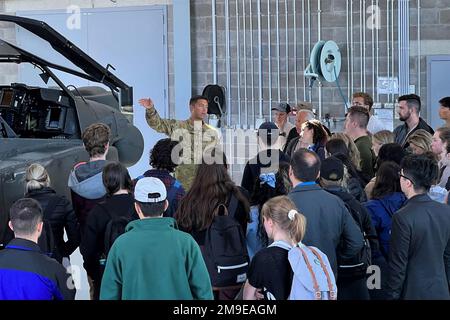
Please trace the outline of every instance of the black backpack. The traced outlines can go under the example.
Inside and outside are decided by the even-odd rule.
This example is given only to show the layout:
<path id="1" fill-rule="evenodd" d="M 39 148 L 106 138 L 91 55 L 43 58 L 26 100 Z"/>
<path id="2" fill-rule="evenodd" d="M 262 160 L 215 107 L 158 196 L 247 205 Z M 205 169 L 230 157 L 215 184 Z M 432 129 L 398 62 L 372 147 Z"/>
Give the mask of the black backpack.
<path id="1" fill-rule="evenodd" d="M 53 231 L 51 225 L 49 221 L 49 217 L 51 216 L 61 199 L 58 195 L 52 195 L 43 213 L 43 227 L 42 232 L 38 240 L 38 244 L 40 248 L 42 253 L 44 253 L 50 257 L 55 259 L 55 243 Z"/>
<path id="2" fill-rule="evenodd" d="M 109 215 L 110 219 L 107 224 L 105 229 L 104 240 L 104 257 L 106 258 L 113 244 L 118 237 L 124 233 L 127 225 L 133 220 L 131 214 L 127 216 L 118 216 L 110 213 L 102 204 L 97 204 Z"/>
<path id="3" fill-rule="evenodd" d="M 208 229 L 206 233 L 205 243 L 202 249 L 203 256 L 210 276 L 213 287 L 225 287 L 238 285 L 246 281 L 249 262 L 249 258 L 244 234 L 241 226 L 233 217 L 236 210 L 238 200 L 233 195 L 230 201 L 229 210 L 222 204 L 217 207 L 215 211 L 215 216 L 211 225 Z"/>
<path id="4" fill-rule="evenodd" d="M 356 223 L 362 234 L 364 239 L 364 245 L 360 252 L 350 261 L 339 261 L 339 274 L 348 272 L 354 275 L 366 275 L 368 267 L 372 264 L 372 260 L 371 247 L 367 234 L 365 233 L 361 213 L 348 204 L 349 203 L 344 202 L 347 209 Z"/>

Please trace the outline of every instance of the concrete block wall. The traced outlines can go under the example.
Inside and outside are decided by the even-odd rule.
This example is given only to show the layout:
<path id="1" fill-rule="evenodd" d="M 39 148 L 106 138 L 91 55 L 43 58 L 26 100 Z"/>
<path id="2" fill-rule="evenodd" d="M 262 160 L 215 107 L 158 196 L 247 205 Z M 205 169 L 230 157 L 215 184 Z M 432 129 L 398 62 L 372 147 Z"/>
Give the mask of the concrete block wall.
<path id="1" fill-rule="evenodd" d="M 295 103 L 295 100 L 308 100 L 310 95 L 313 103 L 317 106 L 319 99 L 317 85 L 311 91 L 303 88 L 304 82 L 303 71 L 308 63 L 310 49 L 318 39 L 317 14 L 317 1 L 311 0 L 311 43 L 302 44 L 302 35 L 301 6 L 308 1 L 289 0 L 288 5 L 289 61 L 286 73 L 285 53 L 286 47 L 285 40 L 284 1 L 280 2 L 280 93 L 280 100 Z M 422 0 L 420 16 L 421 50 L 421 85 L 418 84 L 418 51 L 417 0 L 410 0 L 410 13 L 410 57 L 411 83 L 421 95 L 426 104 L 426 55 L 448 54 L 450 50 L 450 0 Z M 200 93 L 206 85 L 213 82 L 212 13 L 212 0 L 191 0 L 192 78 L 194 95 Z M 71 5 L 87 7 L 133 6 L 159 4 L 168 5 L 169 102 L 170 114 L 174 115 L 175 108 L 174 101 L 172 0 L 117 0 L 115 4 L 109 0 L 0 0 L 0 11 L 13 14 L 20 10 L 41 10 L 64 9 Z M 321 0 L 321 38 L 334 40 L 338 43 L 343 57 L 340 80 L 340 84 L 345 97 L 348 92 L 347 51 L 346 0 Z M 257 18 L 255 14 L 257 6 L 257 0 L 245 0 L 247 18 L 246 22 L 248 31 L 250 21 L 248 17 L 250 1 L 253 8 L 253 42 L 255 76 L 253 80 L 256 86 L 253 93 L 250 89 L 251 77 L 247 74 L 247 102 L 244 101 L 243 48 L 243 39 L 241 34 L 241 104 L 241 122 L 253 122 L 251 116 L 253 107 L 259 111 L 258 78 L 258 50 Z M 217 51 L 218 83 L 226 87 L 225 34 L 225 0 L 217 0 L 216 10 L 217 18 Z M 233 124 L 238 122 L 236 50 L 236 35 L 235 0 L 230 0 L 231 85 Z M 269 80 L 267 50 L 267 0 L 261 0 L 262 7 L 263 71 L 263 114 L 268 119 L 270 109 L 268 84 Z M 329 113 L 333 116 L 343 116 L 343 102 L 336 84 L 324 83 L 322 89 L 323 114 Z M 354 45 L 354 84 L 350 91 L 360 90 L 360 56 L 359 1 L 353 1 L 354 5 L 353 19 L 355 24 L 353 29 Z M 379 76 L 386 76 L 387 58 L 386 2 L 380 1 L 381 28 L 379 32 Z M 275 1 L 271 1 L 272 101 L 278 101 L 277 69 L 276 56 Z M 366 90 L 372 94 L 372 53 L 371 30 L 364 28 L 366 36 L 365 50 Z M 0 71 L 0 80 L 4 82 L 13 81 L 16 73 L 9 69 Z M 10 39 L 13 35 L 13 30 L 6 30 L 0 26 L 0 35 Z M 293 5 L 294 1 L 296 5 L 297 19 L 297 28 L 293 29 Z M 295 31 L 297 35 L 297 57 L 293 55 L 294 51 L 292 39 Z M 247 66 L 250 70 L 249 34 L 247 30 Z M 242 0 L 238 0 L 240 11 L 240 25 L 242 33 Z M 387 102 L 387 96 L 379 95 L 379 102 Z M 305 21 L 306 39 L 308 34 L 307 21 Z M 366 0 L 366 10 L 372 1 Z M 293 89 L 296 78 L 298 90 Z M 393 21 L 397 24 L 397 11 Z M 397 57 L 397 45 L 393 48 Z M 289 77 L 289 86 L 287 89 L 287 77 Z M 249 118 L 245 113 L 249 109 Z M 397 39 L 396 30 L 393 37 Z M 293 68 L 296 60 L 297 68 Z"/>
<path id="2" fill-rule="evenodd" d="M 286 47 L 285 38 L 284 1 L 280 2 L 280 99 L 294 104 L 296 100 L 308 100 L 310 96 L 317 109 L 319 99 L 317 85 L 310 91 L 302 87 L 308 84 L 304 79 L 303 71 L 308 63 L 310 49 L 318 39 L 317 14 L 317 1 L 311 0 L 311 42 L 307 42 L 308 28 L 305 20 L 305 30 L 306 42 L 303 47 L 303 31 L 301 17 L 301 4 L 308 1 L 293 0 L 288 0 L 288 23 L 287 28 L 290 39 Z M 420 14 L 421 54 L 418 58 L 419 41 L 417 37 L 418 31 L 417 0 L 410 0 L 410 70 L 411 84 L 416 86 L 416 93 L 420 92 L 424 102 L 423 115 L 426 119 L 426 55 L 450 54 L 450 0 L 422 0 Z M 212 11 L 212 0 L 191 0 L 190 4 L 191 8 L 192 94 L 200 94 L 206 85 L 213 82 Z M 174 90 L 172 8 L 172 0 L 117 0 L 116 4 L 108 0 L 0 0 L 0 12 L 14 13 L 20 10 L 41 10 L 64 9 L 71 5 L 89 7 L 134 6 L 160 4 L 168 6 L 169 107 L 171 116 L 175 115 Z M 346 98 L 348 94 L 346 0 L 321 0 L 321 39 L 336 41 L 340 48 L 343 59 L 340 80 L 342 90 Z M 243 39 L 241 34 L 240 52 L 241 58 L 240 89 L 242 100 L 240 107 L 242 124 L 254 124 L 251 114 L 254 107 L 257 115 L 259 110 L 258 79 L 258 49 L 257 16 L 253 14 L 253 42 L 255 76 L 253 80 L 255 85 L 254 93 L 250 89 L 251 77 L 243 75 Z M 232 124 L 238 124 L 237 88 L 236 47 L 236 35 L 235 0 L 230 0 L 230 45 L 232 111 Z M 226 87 L 225 20 L 225 0 L 217 0 L 217 53 L 218 83 Z M 267 12 L 267 0 L 261 0 L 262 8 L 263 70 L 263 116 L 268 120 L 270 110 L 269 93 Z M 343 102 L 336 84 L 324 83 L 322 89 L 323 115 L 327 113 L 339 117 L 343 116 Z M 354 47 L 354 84 L 350 91 L 360 91 L 361 62 L 360 55 L 359 1 L 353 1 L 354 5 L 353 20 L 355 24 L 353 29 Z M 387 58 L 386 1 L 380 1 L 381 28 L 379 32 L 379 76 L 387 76 Z M 275 1 L 270 1 L 271 8 L 271 33 L 272 99 L 274 104 L 278 100 L 277 69 L 276 56 Z M 365 50 L 366 91 L 372 93 L 372 31 L 364 27 L 366 37 Z M 0 70 L 0 82 L 4 83 L 17 81 L 17 66 L 11 65 Z M 249 70 L 252 59 L 250 55 L 248 10 L 250 1 L 255 14 L 258 2 L 254 0 L 244 0 L 247 12 L 247 66 Z M 15 31 L 6 29 L 0 25 L 0 36 L 13 41 Z M 293 24 L 293 1 L 296 5 L 297 17 L 297 26 L 295 30 Z M 294 56 L 294 45 L 292 41 L 295 32 L 297 36 L 297 56 Z M 237 165 L 233 170 L 233 175 L 237 178 L 243 169 Z M 418 62 L 419 58 L 421 63 L 420 77 L 422 82 L 418 85 Z M 247 101 L 244 101 L 244 83 L 247 79 Z M 378 101 L 383 103 L 388 101 L 387 96 L 381 94 Z M 397 64 L 398 47 L 395 41 L 395 64 Z M 287 46 L 289 54 L 287 70 L 285 57 Z M 242 29 L 242 0 L 238 0 L 240 9 Z M 295 79 L 297 79 L 297 92 L 293 87 Z M 395 27 L 397 22 L 397 11 L 394 16 Z M 365 10 L 372 2 L 367 0 Z M 183 108 L 187 107 L 187 100 L 185 105 L 176 107 Z M 397 39 L 396 28 L 393 39 Z M 293 68 L 297 61 L 297 69 Z"/>
<path id="3" fill-rule="evenodd" d="M 422 0 L 420 14 L 421 54 L 418 58 L 418 23 L 417 0 L 410 0 L 410 84 L 415 86 L 415 92 L 421 94 L 424 106 L 422 116 L 426 119 L 426 96 L 427 90 L 426 55 L 450 54 L 450 0 Z M 286 72 L 285 52 L 286 48 L 285 39 L 284 0 L 280 2 L 280 15 L 281 93 L 280 100 L 285 101 L 289 95 L 289 102 L 294 104 L 297 93 L 297 100 L 309 99 L 310 91 L 303 89 L 303 72 L 309 59 L 309 49 L 318 41 L 317 10 L 317 1 L 311 1 L 311 43 L 305 43 L 306 50 L 304 55 L 302 43 L 301 1 L 295 1 L 297 14 L 297 28 L 293 29 L 293 0 L 288 2 L 289 60 L 288 64 L 289 72 Z M 212 31 L 211 0 L 191 0 L 193 92 L 200 93 L 205 85 L 213 82 Z M 347 64 L 347 24 L 346 0 L 321 0 L 321 39 L 337 41 L 343 58 L 340 79 L 340 87 L 347 98 L 349 84 Z M 216 0 L 217 26 L 217 55 L 218 83 L 226 87 L 225 8 L 225 0 Z M 233 118 L 232 124 L 236 123 L 238 110 L 237 99 L 236 36 L 235 1 L 230 0 L 230 15 L 231 87 Z M 354 82 L 350 92 L 361 90 L 360 17 L 359 1 L 353 1 L 354 71 L 353 69 Z M 263 59 L 263 102 L 264 116 L 268 118 L 270 109 L 268 79 L 268 63 L 267 1 L 261 1 L 263 15 L 262 19 Z M 379 76 L 387 76 L 387 66 L 391 59 L 387 54 L 387 39 L 388 35 L 386 1 L 380 1 L 381 28 L 378 33 L 379 40 L 378 63 Z M 343 101 L 335 83 L 324 83 L 322 89 L 323 115 L 329 113 L 333 116 L 343 116 Z M 366 38 L 365 46 L 365 73 L 366 91 L 372 95 L 378 80 L 372 81 L 372 31 L 363 25 Z M 278 100 L 276 69 L 276 58 L 275 1 L 271 1 L 272 96 L 273 102 Z M 254 94 L 257 113 L 259 108 L 258 83 L 257 67 L 258 63 L 258 50 L 257 17 L 253 13 L 253 40 L 255 75 L 254 81 L 256 88 Z M 394 32 L 395 76 L 398 76 L 397 11 L 397 1 L 395 1 L 394 24 Z M 243 121 L 245 121 L 245 105 L 252 111 L 253 104 L 250 91 L 247 103 L 242 102 L 240 107 Z M 382 103 L 393 102 L 394 98 L 388 99 L 387 95 L 377 95 L 375 88 L 375 100 Z M 318 89 L 316 85 L 311 92 L 312 101 L 316 107 L 319 101 Z M 247 30 L 250 22 L 248 11 L 250 1 L 256 13 L 257 0 L 247 0 Z M 243 98 L 243 83 L 245 78 L 242 73 L 244 54 L 241 48 L 241 94 Z M 292 40 L 294 31 L 297 35 L 297 57 L 293 56 L 293 45 Z M 250 32 L 247 31 L 247 61 L 251 61 L 249 41 Z M 296 76 L 299 89 L 295 92 L 293 84 Z M 372 3 L 368 0 L 365 4 L 364 12 Z M 369 18 L 370 13 L 363 16 L 363 23 Z M 418 59 L 421 63 L 419 82 Z M 287 78 L 289 76 L 289 88 L 286 88 Z M 247 80 L 249 84 L 252 76 L 248 75 Z M 294 61 L 297 61 L 297 69 L 294 68 Z M 242 29 L 242 7 L 240 15 Z M 307 20 L 305 30 L 307 35 Z M 241 30 L 241 45 L 243 47 Z"/>

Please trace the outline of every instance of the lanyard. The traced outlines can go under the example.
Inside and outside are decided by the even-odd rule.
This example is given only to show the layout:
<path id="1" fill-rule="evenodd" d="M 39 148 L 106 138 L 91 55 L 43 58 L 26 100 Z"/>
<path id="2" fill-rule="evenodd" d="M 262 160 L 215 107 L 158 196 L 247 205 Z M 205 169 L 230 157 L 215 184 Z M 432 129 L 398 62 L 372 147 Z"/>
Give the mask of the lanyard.
<path id="1" fill-rule="evenodd" d="M 46 253 L 39 251 L 41 250 L 37 250 L 30 248 L 20 246 L 8 245 L 4 248 L 7 249 L 9 249 L 16 250 L 32 252 L 36 252 L 47 255 L 47 256 L 52 257 L 53 253 Z"/>
<path id="2" fill-rule="evenodd" d="M 303 186 L 309 186 L 316 185 L 316 182 L 312 181 L 310 182 L 303 182 L 296 185 L 296 187 Z"/>
<path id="3" fill-rule="evenodd" d="M 29 248 L 19 246 L 9 245 L 8 245 L 4 248 L 7 249 L 19 250 L 24 251 L 36 251 L 36 250 Z"/>

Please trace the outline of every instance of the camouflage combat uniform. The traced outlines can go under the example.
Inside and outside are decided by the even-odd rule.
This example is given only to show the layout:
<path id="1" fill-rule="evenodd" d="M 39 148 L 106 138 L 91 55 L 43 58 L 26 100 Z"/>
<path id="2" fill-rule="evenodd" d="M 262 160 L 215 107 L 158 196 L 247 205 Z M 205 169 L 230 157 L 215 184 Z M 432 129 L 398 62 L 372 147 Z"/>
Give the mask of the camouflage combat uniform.
<path id="1" fill-rule="evenodd" d="M 190 150 L 191 154 L 187 156 L 183 151 L 186 162 L 179 165 L 175 170 L 175 178 L 181 182 L 185 190 L 189 190 L 194 179 L 197 165 L 201 159 L 201 155 L 205 148 L 216 146 L 219 142 L 219 135 L 215 128 L 203 122 L 197 121 L 195 125 L 188 119 L 183 121 L 170 119 L 162 119 L 154 107 L 146 110 L 146 119 L 149 126 L 158 132 L 168 135 L 172 140 L 181 141 L 184 150 Z"/>

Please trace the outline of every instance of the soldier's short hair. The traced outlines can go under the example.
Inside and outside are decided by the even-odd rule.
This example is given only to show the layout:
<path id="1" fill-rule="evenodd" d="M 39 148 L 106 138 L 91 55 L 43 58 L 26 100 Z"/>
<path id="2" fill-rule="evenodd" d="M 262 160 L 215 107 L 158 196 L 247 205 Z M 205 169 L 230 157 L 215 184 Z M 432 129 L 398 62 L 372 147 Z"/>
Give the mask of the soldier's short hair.
<path id="1" fill-rule="evenodd" d="M 189 104 L 191 106 L 195 105 L 199 100 L 204 100 L 209 101 L 208 98 L 202 95 L 197 95 L 195 96 L 194 96 L 190 99 Z"/>

